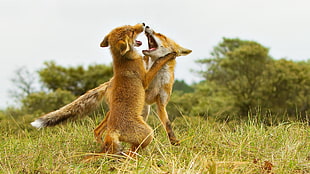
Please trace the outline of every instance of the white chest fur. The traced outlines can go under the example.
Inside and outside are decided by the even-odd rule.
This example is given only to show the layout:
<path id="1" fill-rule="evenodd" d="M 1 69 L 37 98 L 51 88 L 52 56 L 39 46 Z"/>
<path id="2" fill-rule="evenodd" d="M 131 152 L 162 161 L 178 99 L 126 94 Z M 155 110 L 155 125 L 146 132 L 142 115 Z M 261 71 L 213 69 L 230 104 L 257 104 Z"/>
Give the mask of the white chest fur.
<path id="1" fill-rule="evenodd" d="M 169 93 L 165 90 L 164 86 L 170 83 L 171 78 L 173 78 L 173 74 L 170 74 L 169 67 L 167 64 L 162 67 L 154 78 L 150 85 L 146 91 L 146 103 L 150 104 L 154 103 L 157 97 L 158 96 L 163 104 L 165 104 L 167 103 L 169 98 L 170 92 Z M 149 67 L 154 63 L 150 61 L 149 66 L 148 64 L 147 69 L 149 69 Z"/>

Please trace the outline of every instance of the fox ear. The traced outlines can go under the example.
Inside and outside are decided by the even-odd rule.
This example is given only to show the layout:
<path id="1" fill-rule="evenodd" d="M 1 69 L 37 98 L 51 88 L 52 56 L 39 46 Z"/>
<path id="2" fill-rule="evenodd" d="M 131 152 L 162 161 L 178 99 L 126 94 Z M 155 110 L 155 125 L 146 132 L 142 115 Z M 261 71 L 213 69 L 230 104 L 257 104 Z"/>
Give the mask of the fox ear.
<path id="1" fill-rule="evenodd" d="M 123 40 L 122 40 L 118 42 L 118 47 L 120 51 L 121 56 L 122 55 L 125 55 L 129 50 L 130 52 L 130 47 L 127 41 L 127 37 L 124 42 Z"/>
<path id="2" fill-rule="evenodd" d="M 109 35 L 107 35 L 103 38 L 105 39 L 101 42 L 100 47 L 108 47 L 109 45 L 109 40 L 108 42 L 109 38 Z"/>
<path id="3" fill-rule="evenodd" d="M 193 51 L 192 50 L 181 47 L 178 52 L 179 56 L 184 56 L 189 54 Z"/>

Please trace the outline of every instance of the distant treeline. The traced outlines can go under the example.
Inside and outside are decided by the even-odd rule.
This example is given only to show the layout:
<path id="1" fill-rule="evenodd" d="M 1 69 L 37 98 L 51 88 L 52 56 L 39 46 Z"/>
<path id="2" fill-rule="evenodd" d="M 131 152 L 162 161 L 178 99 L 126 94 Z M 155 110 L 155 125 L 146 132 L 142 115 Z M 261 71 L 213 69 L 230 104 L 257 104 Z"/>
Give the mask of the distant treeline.
<path id="1" fill-rule="evenodd" d="M 310 61 L 296 62 L 283 59 L 277 60 L 273 59 L 269 54 L 269 49 L 256 42 L 244 40 L 224 38 L 213 50 L 209 58 L 200 59 L 197 63 L 203 65 L 201 71 L 195 72 L 202 76 L 204 80 L 196 84 L 187 84 L 183 81 L 176 80 L 173 93 L 168 108 L 169 115 L 173 118 L 181 114 L 188 115 L 199 115 L 205 117 L 223 120 L 246 118 L 250 115 L 258 117 L 262 120 L 275 119 L 281 120 L 290 119 L 296 119 L 309 121 L 308 116 L 310 112 Z M 24 115 L 38 115 L 52 111 L 72 101 L 80 95 L 104 82 L 108 81 L 112 77 L 113 73 L 112 66 L 108 65 L 91 65 L 87 67 L 80 66 L 74 67 L 65 67 L 58 65 L 54 62 L 46 62 L 43 68 L 38 71 L 39 85 L 39 89 L 34 89 L 35 84 L 34 75 L 23 69 L 17 70 L 16 77 L 12 80 L 16 88 L 13 96 L 19 103 L 21 107 L 9 107 L 3 113 L 12 115 L 16 117 Z M 105 105 L 102 106 L 107 109 Z"/>

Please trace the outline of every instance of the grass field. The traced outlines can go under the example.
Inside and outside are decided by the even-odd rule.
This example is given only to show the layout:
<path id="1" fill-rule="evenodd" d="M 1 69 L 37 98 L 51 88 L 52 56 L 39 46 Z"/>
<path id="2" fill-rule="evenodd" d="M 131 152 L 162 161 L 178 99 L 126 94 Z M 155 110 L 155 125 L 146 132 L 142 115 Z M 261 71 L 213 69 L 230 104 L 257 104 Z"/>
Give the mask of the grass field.
<path id="1" fill-rule="evenodd" d="M 163 129 L 155 116 L 150 116 L 149 124 L 155 129 L 155 139 L 147 148 L 139 151 L 139 156 L 135 159 L 123 158 L 104 155 L 100 158 L 87 163 L 81 160 L 91 153 L 100 150 L 99 145 L 94 141 L 93 132 L 94 127 L 99 123 L 101 118 L 95 116 L 95 118 L 89 118 L 59 126 L 37 130 L 29 126 L 30 119 L 19 120 L 11 119 L 1 121 L 0 164 L 0 173 L 286 173 L 310 173 L 310 126 L 297 122 L 285 123 L 269 126 L 253 121 L 238 121 L 226 123 L 220 123 L 198 117 L 180 117 L 173 121 L 173 126 L 176 134 L 182 141 L 180 146 L 171 146 Z"/>

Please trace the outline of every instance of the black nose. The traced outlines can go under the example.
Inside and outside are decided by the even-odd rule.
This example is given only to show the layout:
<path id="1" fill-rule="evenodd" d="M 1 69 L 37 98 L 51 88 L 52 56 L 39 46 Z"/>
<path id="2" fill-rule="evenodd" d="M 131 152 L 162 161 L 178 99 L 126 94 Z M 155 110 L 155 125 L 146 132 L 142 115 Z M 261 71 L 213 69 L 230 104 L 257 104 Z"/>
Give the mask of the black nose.
<path id="1" fill-rule="evenodd" d="M 141 23 L 143 24 L 144 27 L 145 25 L 145 23 Z"/>
<path id="2" fill-rule="evenodd" d="M 144 27 L 147 28 L 151 28 L 148 26 Z"/>

